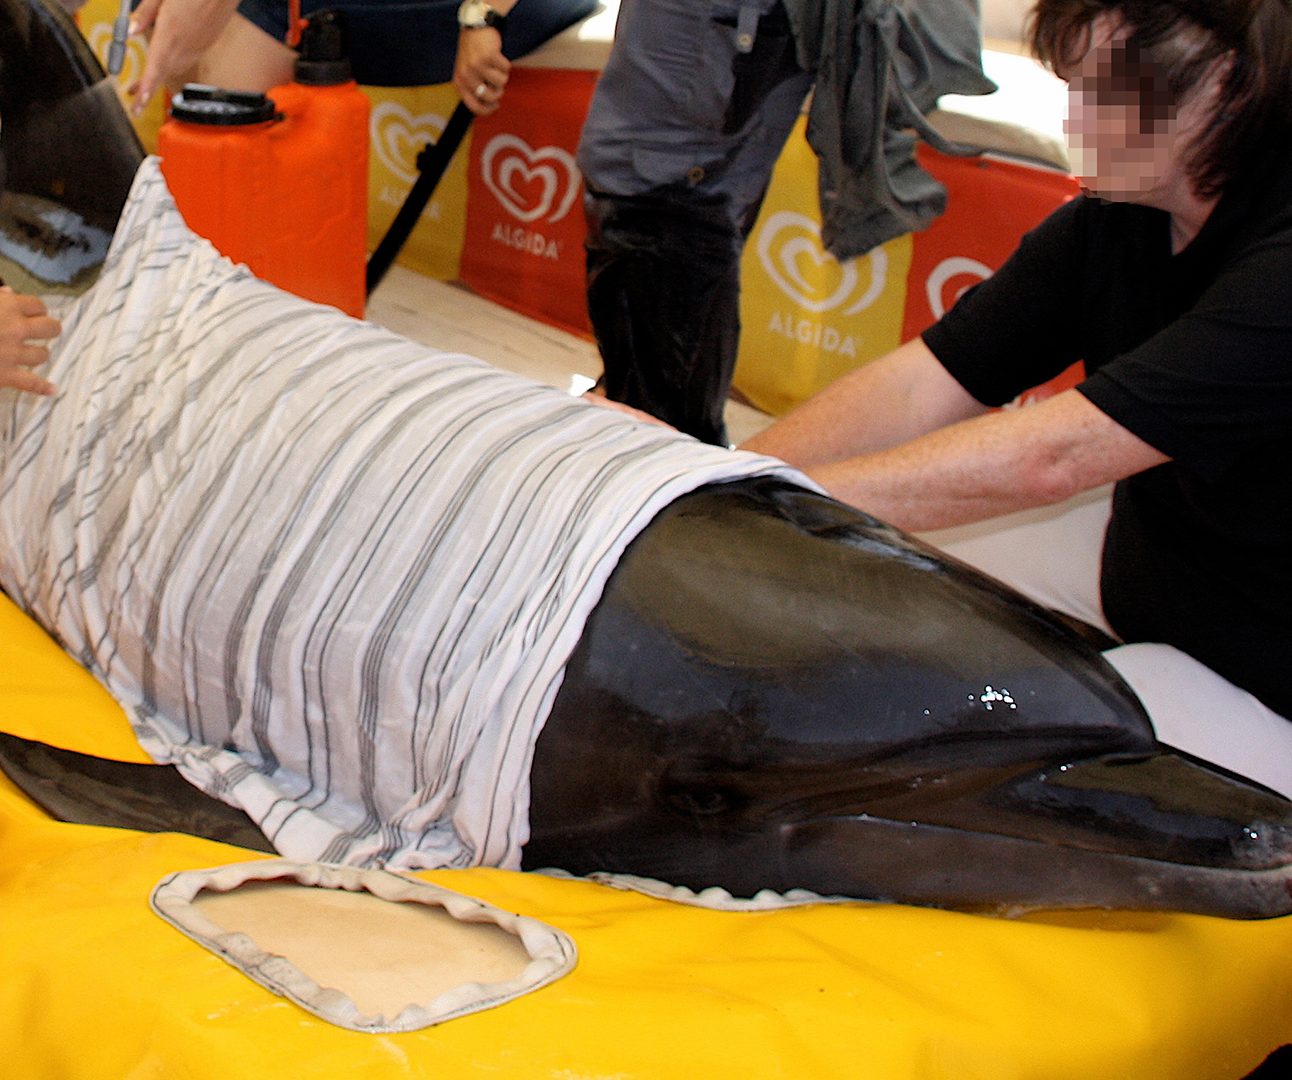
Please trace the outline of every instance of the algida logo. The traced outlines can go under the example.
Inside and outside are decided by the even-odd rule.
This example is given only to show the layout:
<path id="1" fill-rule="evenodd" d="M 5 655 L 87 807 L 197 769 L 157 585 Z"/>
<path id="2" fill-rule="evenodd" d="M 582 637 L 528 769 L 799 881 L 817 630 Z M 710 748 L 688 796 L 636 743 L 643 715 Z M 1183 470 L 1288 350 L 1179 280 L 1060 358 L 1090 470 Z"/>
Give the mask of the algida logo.
<path id="1" fill-rule="evenodd" d="M 926 284 L 926 297 L 931 311 L 935 319 L 940 319 L 955 302 L 961 294 L 974 285 L 992 276 L 993 270 L 981 262 L 964 256 L 952 256 L 940 262 L 930 274 Z"/>
<path id="2" fill-rule="evenodd" d="M 372 147 L 378 160 L 390 176 L 403 185 L 402 189 L 390 184 L 383 184 L 378 194 L 381 202 L 398 207 L 403 203 L 408 187 L 415 182 L 417 175 L 416 158 L 423 148 L 438 141 L 446 125 L 446 119 L 438 114 L 426 112 L 414 114 L 400 102 L 384 101 L 373 106 L 370 122 Z M 433 201 L 422 216 L 438 221 L 438 208 Z"/>
<path id="3" fill-rule="evenodd" d="M 845 356 L 857 356 L 856 342 L 846 323 L 874 305 L 886 288 L 889 266 L 888 252 L 881 246 L 863 257 L 839 263 L 821 247 L 819 224 L 805 214 L 781 210 L 769 216 L 758 231 L 756 254 L 765 273 L 793 307 L 776 306 L 771 315 L 768 330 L 800 343 Z"/>
<path id="4" fill-rule="evenodd" d="M 519 224 L 500 220 L 494 223 L 490 239 L 511 249 L 554 260 L 560 259 L 562 242 L 536 227 L 534 223 L 555 224 L 567 217 L 581 190 L 581 180 L 572 153 L 560 147 L 546 146 L 536 149 L 514 134 L 500 134 L 489 141 L 481 155 L 481 169 L 485 185 L 505 211 Z"/>

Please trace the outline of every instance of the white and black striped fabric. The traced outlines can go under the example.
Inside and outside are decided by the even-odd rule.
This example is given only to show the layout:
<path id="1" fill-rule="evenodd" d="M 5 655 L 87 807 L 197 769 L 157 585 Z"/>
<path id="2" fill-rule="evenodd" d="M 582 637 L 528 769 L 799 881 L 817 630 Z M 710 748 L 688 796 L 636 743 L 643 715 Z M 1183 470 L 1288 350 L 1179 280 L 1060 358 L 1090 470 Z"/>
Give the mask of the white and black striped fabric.
<path id="1" fill-rule="evenodd" d="M 47 374 L 60 388 L 52 401 L 0 390 L 0 584 L 101 680 L 129 712 L 142 745 L 159 762 L 174 762 L 196 786 L 246 810 L 290 859 L 402 866 L 516 865 L 526 832 L 531 751 L 586 618 L 624 547 L 667 502 L 704 483 L 784 469 L 776 462 L 706 446 L 460 356 L 436 354 L 376 327 L 286 295 L 227 262 L 183 226 L 154 159 L 142 166 L 99 282 L 69 310 Z"/>

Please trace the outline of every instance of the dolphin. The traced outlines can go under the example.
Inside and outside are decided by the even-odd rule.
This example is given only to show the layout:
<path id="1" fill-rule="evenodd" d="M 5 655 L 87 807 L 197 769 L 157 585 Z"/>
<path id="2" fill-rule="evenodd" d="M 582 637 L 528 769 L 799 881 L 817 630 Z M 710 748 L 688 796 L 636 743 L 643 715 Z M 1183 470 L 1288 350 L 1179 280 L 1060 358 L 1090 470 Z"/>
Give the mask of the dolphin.
<path id="1" fill-rule="evenodd" d="M 526 866 L 642 875 L 699 890 L 716 884 L 739 896 L 793 889 L 968 909 L 1021 910 L 1040 907 L 1168 908 L 1242 917 L 1288 911 L 1292 815 L 1282 797 L 1159 744 L 1139 701 L 1093 646 L 1064 622 L 998 583 L 857 510 L 779 480 L 762 479 L 703 490 L 672 503 L 628 549 L 586 625 L 535 751 Z"/>
<path id="2" fill-rule="evenodd" d="M 1292 913 L 1292 803 L 1270 790 L 1160 744 L 1140 703 L 1085 634 L 1005 587 L 862 512 L 781 479 L 758 478 L 698 489 L 665 507 L 624 552 L 573 651 L 533 756 L 525 868 L 649 878 L 698 891 L 716 886 L 740 898 L 771 890 L 1007 913 L 1036 908 L 1106 907 L 1258 918 Z M 96 230 L 110 233 L 142 150 L 73 24 L 45 0 L 0 0 L 0 151 L 8 168 L 0 211 L 1 257 L 45 283 L 74 293 L 92 281 Z M 6 735 L 0 738 L 0 767 L 40 805 L 62 820 L 196 834 L 262 848 L 266 843 L 246 815 L 197 791 L 169 766 L 114 763 Z"/>

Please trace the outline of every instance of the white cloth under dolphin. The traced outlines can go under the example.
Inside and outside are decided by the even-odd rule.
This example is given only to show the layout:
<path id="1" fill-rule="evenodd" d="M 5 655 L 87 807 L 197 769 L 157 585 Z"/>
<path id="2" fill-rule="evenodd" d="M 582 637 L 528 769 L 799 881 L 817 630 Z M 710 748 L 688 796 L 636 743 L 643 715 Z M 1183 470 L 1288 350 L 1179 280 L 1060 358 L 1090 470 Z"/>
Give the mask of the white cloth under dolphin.
<path id="1" fill-rule="evenodd" d="M 142 746 L 159 762 L 174 762 L 196 786 L 244 809 L 288 858 L 405 867 L 517 864 L 526 833 L 532 749 L 588 615 L 624 548 L 664 505 L 702 484 L 786 469 L 769 459 L 719 450 L 460 356 L 438 354 L 374 326 L 288 296 L 229 263 L 183 226 L 154 159 L 142 166 L 98 283 L 70 308 L 47 373 L 60 390 L 52 400 L 0 390 L 0 584 L 99 678 L 128 711 Z"/>

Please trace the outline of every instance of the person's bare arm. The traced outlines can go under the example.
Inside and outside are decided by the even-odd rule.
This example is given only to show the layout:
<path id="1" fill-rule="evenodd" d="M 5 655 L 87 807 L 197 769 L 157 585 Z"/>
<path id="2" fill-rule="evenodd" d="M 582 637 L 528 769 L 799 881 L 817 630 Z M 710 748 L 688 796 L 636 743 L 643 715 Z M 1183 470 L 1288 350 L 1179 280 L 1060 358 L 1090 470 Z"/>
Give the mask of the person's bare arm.
<path id="1" fill-rule="evenodd" d="M 1059 502 L 1079 492 L 1126 477 L 1166 461 L 1167 457 L 1108 417 L 1077 391 L 1067 391 L 1036 405 L 990 412 L 963 389 L 919 338 L 840 379 L 741 447 L 776 456 L 803 470 L 836 497 L 907 530 L 925 530 L 982 520 L 1020 509 Z"/>
<path id="2" fill-rule="evenodd" d="M 1124 478 L 1168 461 L 1168 457 L 1121 426 L 1075 390 L 1069 390 L 1037 404 L 995 412 L 951 425 L 888 449 L 809 466 L 805 472 L 838 498 L 910 531 L 940 528 L 988 519 L 1012 511 L 1059 502 L 1083 491 Z"/>
<path id="3" fill-rule="evenodd" d="M 891 447 L 944 426 L 986 412 L 986 408 L 971 397 L 947 371 L 918 337 L 887 355 L 840 378 L 762 432 L 741 445 L 743 449 L 779 457 L 801 469 Z"/>
<path id="4" fill-rule="evenodd" d="M 138 116 L 157 91 L 180 80 L 215 42 L 228 24 L 236 9 L 238 0 L 142 0 L 132 16 L 131 33 L 149 33 L 149 44 L 146 62 L 141 76 L 128 90 L 134 100 L 132 112 Z"/>

